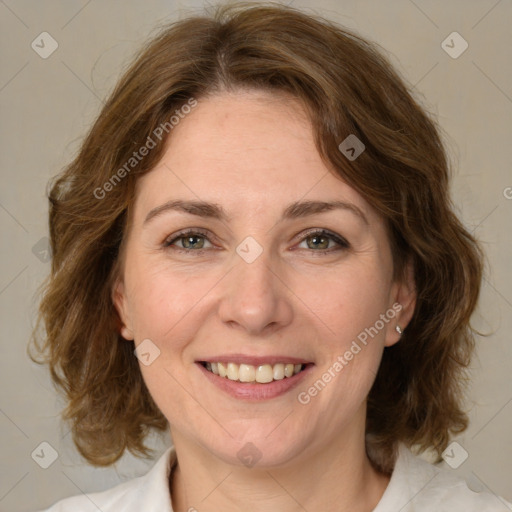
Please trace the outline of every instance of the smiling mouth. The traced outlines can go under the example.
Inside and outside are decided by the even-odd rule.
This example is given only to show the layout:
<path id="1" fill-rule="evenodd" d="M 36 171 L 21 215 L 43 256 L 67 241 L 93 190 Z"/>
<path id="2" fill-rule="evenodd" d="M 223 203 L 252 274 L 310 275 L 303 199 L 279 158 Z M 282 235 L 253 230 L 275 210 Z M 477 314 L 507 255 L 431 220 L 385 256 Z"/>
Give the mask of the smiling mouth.
<path id="1" fill-rule="evenodd" d="M 214 374 L 228 379 L 232 381 L 244 383 L 258 383 L 265 384 L 292 377 L 305 369 L 309 364 L 278 363 L 273 365 L 268 364 L 264 364 L 256 366 L 248 364 L 243 364 L 216 362 L 210 362 L 202 361 L 200 364 L 208 371 Z"/>

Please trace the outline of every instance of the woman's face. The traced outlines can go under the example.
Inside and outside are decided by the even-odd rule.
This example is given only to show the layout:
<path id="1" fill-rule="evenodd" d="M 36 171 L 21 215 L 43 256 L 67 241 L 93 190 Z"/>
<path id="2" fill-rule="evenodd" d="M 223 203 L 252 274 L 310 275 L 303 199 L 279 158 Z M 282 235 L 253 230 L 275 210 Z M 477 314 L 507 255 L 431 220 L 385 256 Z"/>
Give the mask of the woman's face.
<path id="1" fill-rule="evenodd" d="M 222 93 L 203 100 L 174 127 L 159 165 L 139 180 L 131 227 L 127 238 L 122 275 L 115 288 L 114 300 L 123 322 L 122 336 L 136 341 L 142 375 L 153 398 L 170 423 L 173 436 L 180 436 L 229 463 L 271 465 L 280 464 L 363 437 L 367 396 L 376 374 L 384 347 L 399 341 L 395 326 L 405 327 L 413 308 L 411 289 L 392 281 L 393 261 L 383 221 L 359 194 L 327 169 L 315 148 L 311 126 L 299 103 L 284 96 L 262 92 Z M 225 364 L 230 378 L 217 375 L 203 366 L 205 362 L 213 363 L 212 370 L 220 372 Z M 320 205 L 336 202 L 338 207 L 327 208 Z M 304 369 L 291 377 L 286 372 Z"/>

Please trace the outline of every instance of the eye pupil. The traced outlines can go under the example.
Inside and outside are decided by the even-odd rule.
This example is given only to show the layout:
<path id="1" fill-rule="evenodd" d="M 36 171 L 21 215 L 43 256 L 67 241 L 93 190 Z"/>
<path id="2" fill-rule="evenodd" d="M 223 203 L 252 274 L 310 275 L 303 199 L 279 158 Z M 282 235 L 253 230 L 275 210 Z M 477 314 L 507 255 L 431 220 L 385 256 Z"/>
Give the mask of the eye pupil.
<path id="1" fill-rule="evenodd" d="M 183 242 L 183 246 L 186 248 L 197 247 L 202 248 L 202 244 L 200 242 L 198 245 L 194 245 L 194 240 L 204 238 L 200 236 L 187 236 L 189 237 L 184 237 L 182 238 Z M 204 241 L 203 239 L 203 243 L 204 245 Z"/>
<path id="2" fill-rule="evenodd" d="M 329 239 L 327 238 L 328 237 L 315 235 L 308 238 L 311 240 L 323 240 L 324 242 L 325 243 L 316 244 L 316 242 L 313 243 L 313 248 L 317 248 L 319 247 L 322 249 L 327 249 L 329 244 Z"/>
<path id="3" fill-rule="evenodd" d="M 209 241 L 209 237 L 205 234 L 198 232 L 187 231 L 177 235 L 171 240 L 169 239 L 163 244 L 165 248 L 174 246 L 176 250 L 190 254 L 194 252 L 201 254 L 205 246 L 205 241 Z M 316 231 L 304 236 L 301 243 L 306 243 L 309 249 L 321 254 L 334 251 L 329 247 L 331 240 L 340 248 L 334 250 L 337 251 L 349 248 L 349 245 L 344 239 L 340 238 L 335 235 L 328 232 Z"/>

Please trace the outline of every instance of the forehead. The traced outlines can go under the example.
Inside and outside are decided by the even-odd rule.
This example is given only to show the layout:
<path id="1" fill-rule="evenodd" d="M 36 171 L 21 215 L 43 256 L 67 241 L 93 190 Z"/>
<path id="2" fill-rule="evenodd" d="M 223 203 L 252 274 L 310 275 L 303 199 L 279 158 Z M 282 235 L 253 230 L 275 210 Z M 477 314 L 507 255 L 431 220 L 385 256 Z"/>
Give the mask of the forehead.
<path id="1" fill-rule="evenodd" d="M 315 146 L 311 124 L 300 102 L 290 96 L 259 91 L 245 91 L 233 93 L 222 93 L 199 100 L 198 105 L 174 127 L 167 141 L 163 156 L 155 168 L 139 180 L 137 194 L 138 209 L 146 210 L 175 197 L 209 201 L 223 204 L 226 210 L 238 213 L 250 211 L 254 214 L 271 211 L 293 201 L 306 200 L 343 200 L 353 202 L 370 217 L 374 212 L 362 197 L 326 166 Z"/>

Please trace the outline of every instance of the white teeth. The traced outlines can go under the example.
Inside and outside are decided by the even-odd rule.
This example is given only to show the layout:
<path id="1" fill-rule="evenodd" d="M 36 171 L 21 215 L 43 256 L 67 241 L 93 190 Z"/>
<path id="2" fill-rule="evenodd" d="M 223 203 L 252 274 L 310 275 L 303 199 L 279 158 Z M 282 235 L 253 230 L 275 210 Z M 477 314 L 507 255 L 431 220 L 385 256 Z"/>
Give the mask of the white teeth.
<path id="1" fill-rule="evenodd" d="M 239 380 L 242 382 L 254 382 L 256 379 L 256 374 L 255 367 L 251 365 L 243 364 L 241 364 L 239 368 Z"/>
<path id="2" fill-rule="evenodd" d="M 227 377 L 227 370 L 223 363 L 218 362 L 218 368 L 219 376 L 222 377 Z"/>
<path id="3" fill-rule="evenodd" d="M 273 370 L 272 366 L 268 364 L 258 366 L 256 372 L 256 382 L 261 383 L 268 383 L 272 381 L 273 379 Z"/>
<path id="4" fill-rule="evenodd" d="M 273 366 L 273 376 L 274 380 L 281 380 L 283 379 L 285 375 L 284 370 L 284 365 L 285 364 L 279 363 Z"/>
<path id="5" fill-rule="evenodd" d="M 227 377 L 231 380 L 238 380 L 239 376 L 239 365 L 237 365 L 233 363 L 228 363 L 227 368 Z"/>
<path id="6" fill-rule="evenodd" d="M 278 363 L 274 365 L 266 364 L 260 365 L 256 367 L 248 364 L 243 364 L 215 362 L 207 362 L 205 366 L 207 370 L 221 377 L 225 377 L 233 381 L 252 383 L 269 383 L 275 380 L 281 380 L 287 377 L 291 377 L 301 371 L 303 367 L 303 364 L 283 363 Z"/>
<path id="7" fill-rule="evenodd" d="M 294 365 L 292 364 L 286 364 L 284 368 L 284 371 L 285 377 L 290 377 L 293 375 L 294 371 Z"/>

